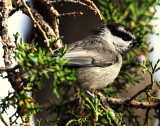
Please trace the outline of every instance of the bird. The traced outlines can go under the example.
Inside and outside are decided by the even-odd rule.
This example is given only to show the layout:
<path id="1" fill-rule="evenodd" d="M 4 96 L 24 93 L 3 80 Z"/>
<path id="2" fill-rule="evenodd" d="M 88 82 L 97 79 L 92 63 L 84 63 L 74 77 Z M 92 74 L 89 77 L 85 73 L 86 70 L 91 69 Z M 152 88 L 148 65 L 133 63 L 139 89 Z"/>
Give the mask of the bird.
<path id="1" fill-rule="evenodd" d="M 106 87 L 107 85 L 112 83 L 118 75 L 121 69 L 123 56 L 128 52 L 136 45 L 142 43 L 138 38 L 137 40 L 135 36 L 133 33 L 130 28 L 120 23 L 111 23 L 107 24 L 103 24 L 94 34 L 87 37 L 83 39 L 67 45 L 67 53 L 61 58 L 64 60 L 68 59 L 69 66 L 74 68 L 78 71 L 81 71 L 75 75 L 76 79 L 75 84 L 83 88 L 90 91 L 91 90 L 101 89 Z"/>

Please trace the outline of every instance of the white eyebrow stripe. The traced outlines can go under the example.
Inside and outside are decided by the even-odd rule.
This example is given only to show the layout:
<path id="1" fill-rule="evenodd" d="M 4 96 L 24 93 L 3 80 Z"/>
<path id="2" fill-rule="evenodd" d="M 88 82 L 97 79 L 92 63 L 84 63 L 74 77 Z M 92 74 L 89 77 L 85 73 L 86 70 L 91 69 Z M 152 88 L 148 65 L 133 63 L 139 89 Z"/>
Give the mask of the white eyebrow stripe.
<path id="1" fill-rule="evenodd" d="M 134 40 L 135 38 L 135 37 L 132 33 L 128 32 L 123 28 L 125 27 L 120 26 L 119 25 L 118 30 L 123 31 L 123 32 L 129 34 Z"/>

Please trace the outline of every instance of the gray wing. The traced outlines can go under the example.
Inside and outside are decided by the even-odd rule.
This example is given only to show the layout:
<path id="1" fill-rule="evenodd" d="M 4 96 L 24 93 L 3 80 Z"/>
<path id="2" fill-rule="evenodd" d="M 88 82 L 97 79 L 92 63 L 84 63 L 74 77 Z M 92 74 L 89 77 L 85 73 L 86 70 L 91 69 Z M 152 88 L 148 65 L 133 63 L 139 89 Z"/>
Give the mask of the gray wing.
<path id="1" fill-rule="evenodd" d="M 66 54 L 61 58 L 64 59 L 69 59 L 68 63 L 69 61 L 70 66 L 80 66 L 78 67 L 85 66 L 100 66 L 102 67 L 109 66 L 119 61 L 117 52 L 112 46 L 110 47 L 105 40 L 98 38 L 93 38 L 95 39 L 90 38 L 82 41 L 79 41 L 75 43 L 69 45 L 67 49 L 68 50 Z"/>

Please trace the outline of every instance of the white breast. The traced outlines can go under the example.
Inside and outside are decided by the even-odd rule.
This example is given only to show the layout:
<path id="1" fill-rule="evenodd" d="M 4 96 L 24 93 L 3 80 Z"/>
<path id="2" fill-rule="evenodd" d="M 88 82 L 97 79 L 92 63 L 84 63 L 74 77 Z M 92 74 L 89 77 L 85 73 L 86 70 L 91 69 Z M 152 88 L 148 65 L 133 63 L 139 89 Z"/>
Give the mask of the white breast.
<path id="1" fill-rule="evenodd" d="M 118 76 L 122 63 L 122 58 L 119 54 L 119 58 L 118 62 L 110 66 L 104 67 L 92 67 L 80 68 L 81 73 L 76 76 L 77 80 L 77 84 L 86 89 L 92 90 L 93 89 L 100 89 L 105 87 L 109 84 L 113 82 L 116 77 Z"/>

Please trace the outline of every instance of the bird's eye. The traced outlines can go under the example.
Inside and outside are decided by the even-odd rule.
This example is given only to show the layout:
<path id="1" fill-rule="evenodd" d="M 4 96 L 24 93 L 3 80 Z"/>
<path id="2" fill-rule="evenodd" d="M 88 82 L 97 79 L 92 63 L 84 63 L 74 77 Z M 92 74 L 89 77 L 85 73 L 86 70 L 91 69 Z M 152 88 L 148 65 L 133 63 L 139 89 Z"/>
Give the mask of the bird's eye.
<path id="1" fill-rule="evenodd" d="M 121 33 L 121 37 L 124 41 L 128 41 L 132 40 L 132 38 L 129 34 L 125 33 Z"/>

